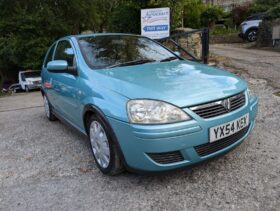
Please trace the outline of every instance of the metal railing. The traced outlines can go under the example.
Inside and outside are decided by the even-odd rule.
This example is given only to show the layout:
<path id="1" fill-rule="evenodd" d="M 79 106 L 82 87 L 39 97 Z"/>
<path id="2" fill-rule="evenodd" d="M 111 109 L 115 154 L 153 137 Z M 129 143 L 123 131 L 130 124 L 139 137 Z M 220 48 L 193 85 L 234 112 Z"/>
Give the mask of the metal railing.
<path id="1" fill-rule="evenodd" d="M 177 51 L 181 51 L 187 56 L 182 56 L 187 58 L 188 59 L 193 60 L 198 62 L 202 62 L 206 64 L 208 64 L 209 54 L 209 29 L 208 28 L 204 28 L 200 29 L 183 32 L 179 32 L 170 36 L 165 38 L 160 39 L 156 40 L 169 48 L 171 48 L 172 47 L 166 45 L 170 43 L 174 46 L 172 50 Z M 183 46 L 179 44 L 179 39 L 189 39 L 195 34 L 199 34 L 201 39 L 200 42 L 201 47 L 199 55 L 197 55 L 187 46 Z"/>

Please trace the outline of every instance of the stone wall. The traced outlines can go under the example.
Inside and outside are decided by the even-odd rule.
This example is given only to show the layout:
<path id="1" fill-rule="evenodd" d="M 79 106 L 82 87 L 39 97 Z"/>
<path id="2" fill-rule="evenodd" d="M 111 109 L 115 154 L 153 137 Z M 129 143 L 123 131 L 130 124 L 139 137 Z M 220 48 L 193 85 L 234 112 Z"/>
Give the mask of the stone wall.
<path id="1" fill-rule="evenodd" d="M 200 59 L 202 58 L 202 44 L 201 33 L 194 33 L 187 36 L 182 36 L 175 40 L 178 44 L 196 57 Z M 175 46 L 172 42 L 168 41 L 164 43 L 163 44 L 174 51 L 177 51 L 181 53 L 181 56 L 189 59 L 191 57 L 186 54 L 186 53 Z M 173 33 L 173 34 L 186 32 L 191 31 L 194 29 L 188 28 L 177 28 Z"/>
<path id="2" fill-rule="evenodd" d="M 279 25 L 280 23 L 280 19 L 276 19 L 278 20 L 270 21 L 263 21 L 260 25 L 258 33 L 258 37 L 256 45 L 258 46 L 256 47 L 272 47 L 273 45 L 272 36 L 272 32 L 273 26 Z M 279 44 L 274 47 L 280 48 Z"/>

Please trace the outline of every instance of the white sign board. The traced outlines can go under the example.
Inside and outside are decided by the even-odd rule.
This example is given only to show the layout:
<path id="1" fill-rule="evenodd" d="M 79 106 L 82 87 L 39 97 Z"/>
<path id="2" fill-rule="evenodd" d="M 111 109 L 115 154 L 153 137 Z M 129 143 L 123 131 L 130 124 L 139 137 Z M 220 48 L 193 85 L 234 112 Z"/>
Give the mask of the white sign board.
<path id="1" fill-rule="evenodd" d="M 146 36 L 153 39 L 158 39 L 162 38 L 167 37 L 170 35 L 170 9 L 168 8 L 155 8 L 151 9 L 142 9 L 141 12 L 141 35 Z"/>

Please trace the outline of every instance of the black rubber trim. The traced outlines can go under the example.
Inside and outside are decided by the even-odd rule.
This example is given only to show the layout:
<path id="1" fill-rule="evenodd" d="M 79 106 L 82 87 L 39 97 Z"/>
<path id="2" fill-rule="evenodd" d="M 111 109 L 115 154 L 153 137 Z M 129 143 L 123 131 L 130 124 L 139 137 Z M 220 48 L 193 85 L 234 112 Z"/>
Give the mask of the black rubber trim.
<path id="1" fill-rule="evenodd" d="M 95 113 L 93 114 L 98 114 L 107 125 L 109 130 L 110 136 L 111 136 L 113 141 L 116 145 L 116 147 L 120 156 L 121 161 L 125 168 L 125 169 L 129 171 L 130 168 L 127 163 L 124 156 L 120 146 L 117 138 L 115 134 L 113 129 L 112 128 L 110 123 L 101 109 L 92 104 L 87 104 L 84 108 L 83 114 L 83 118 L 85 130 L 88 135 L 88 133 L 86 125 L 86 121 L 85 116 L 88 111 Z"/>
<path id="2" fill-rule="evenodd" d="M 198 154 L 201 157 L 209 155 L 225 148 L 229 146 L 230 146 L 238 141 L 246 135 L 250 127 L 250 123 L 249 125 L 238 132 L 232 135 L 216 141 L 211 143 L 208 143 L 196 146 L 194 148 Z"/>

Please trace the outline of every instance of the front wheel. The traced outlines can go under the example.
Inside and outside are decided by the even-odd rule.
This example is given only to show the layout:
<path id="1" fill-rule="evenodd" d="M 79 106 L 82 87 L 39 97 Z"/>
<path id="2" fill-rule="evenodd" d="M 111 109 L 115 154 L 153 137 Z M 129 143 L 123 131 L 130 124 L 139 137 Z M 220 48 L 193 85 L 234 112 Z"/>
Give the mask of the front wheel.
<path id="1" fill-rule="evenodd" d="M 43 96 L 44 104 L 45 113 L 47 117 L 50 121 L 52 121 L 56 120 L 56 118 L 52 111 L 52 109 L 49 102 L 47 97 L 46 96 L 46 95 Z"/>
<path id="2" fill-rule="evenodd" d="M 251 29 L 247 31 L 246 34 L 246 38 L 249 42 L 253 42 L 257 40 L 257 38 L 258 30 L 256 29 Z"/>
<path id="3" fill-rule="evenodd" d="M 25 86 L 25 91 L 28 92 L 30 91 L 28 87 L 29 86 Z"/>
<path id="4" fill-rule="evenodd" d="M 123 167 L 115 144 L 112 139 L 108 126 L 102 118 L 98 116 L 90 116 L 89 120 L 87 121 L 88 133 L 91 146 L 91 149 L 95 160 L 98 167 L 102 173 L 110 175 L 115 175 L 120 173 L 123 171 Z"/>

